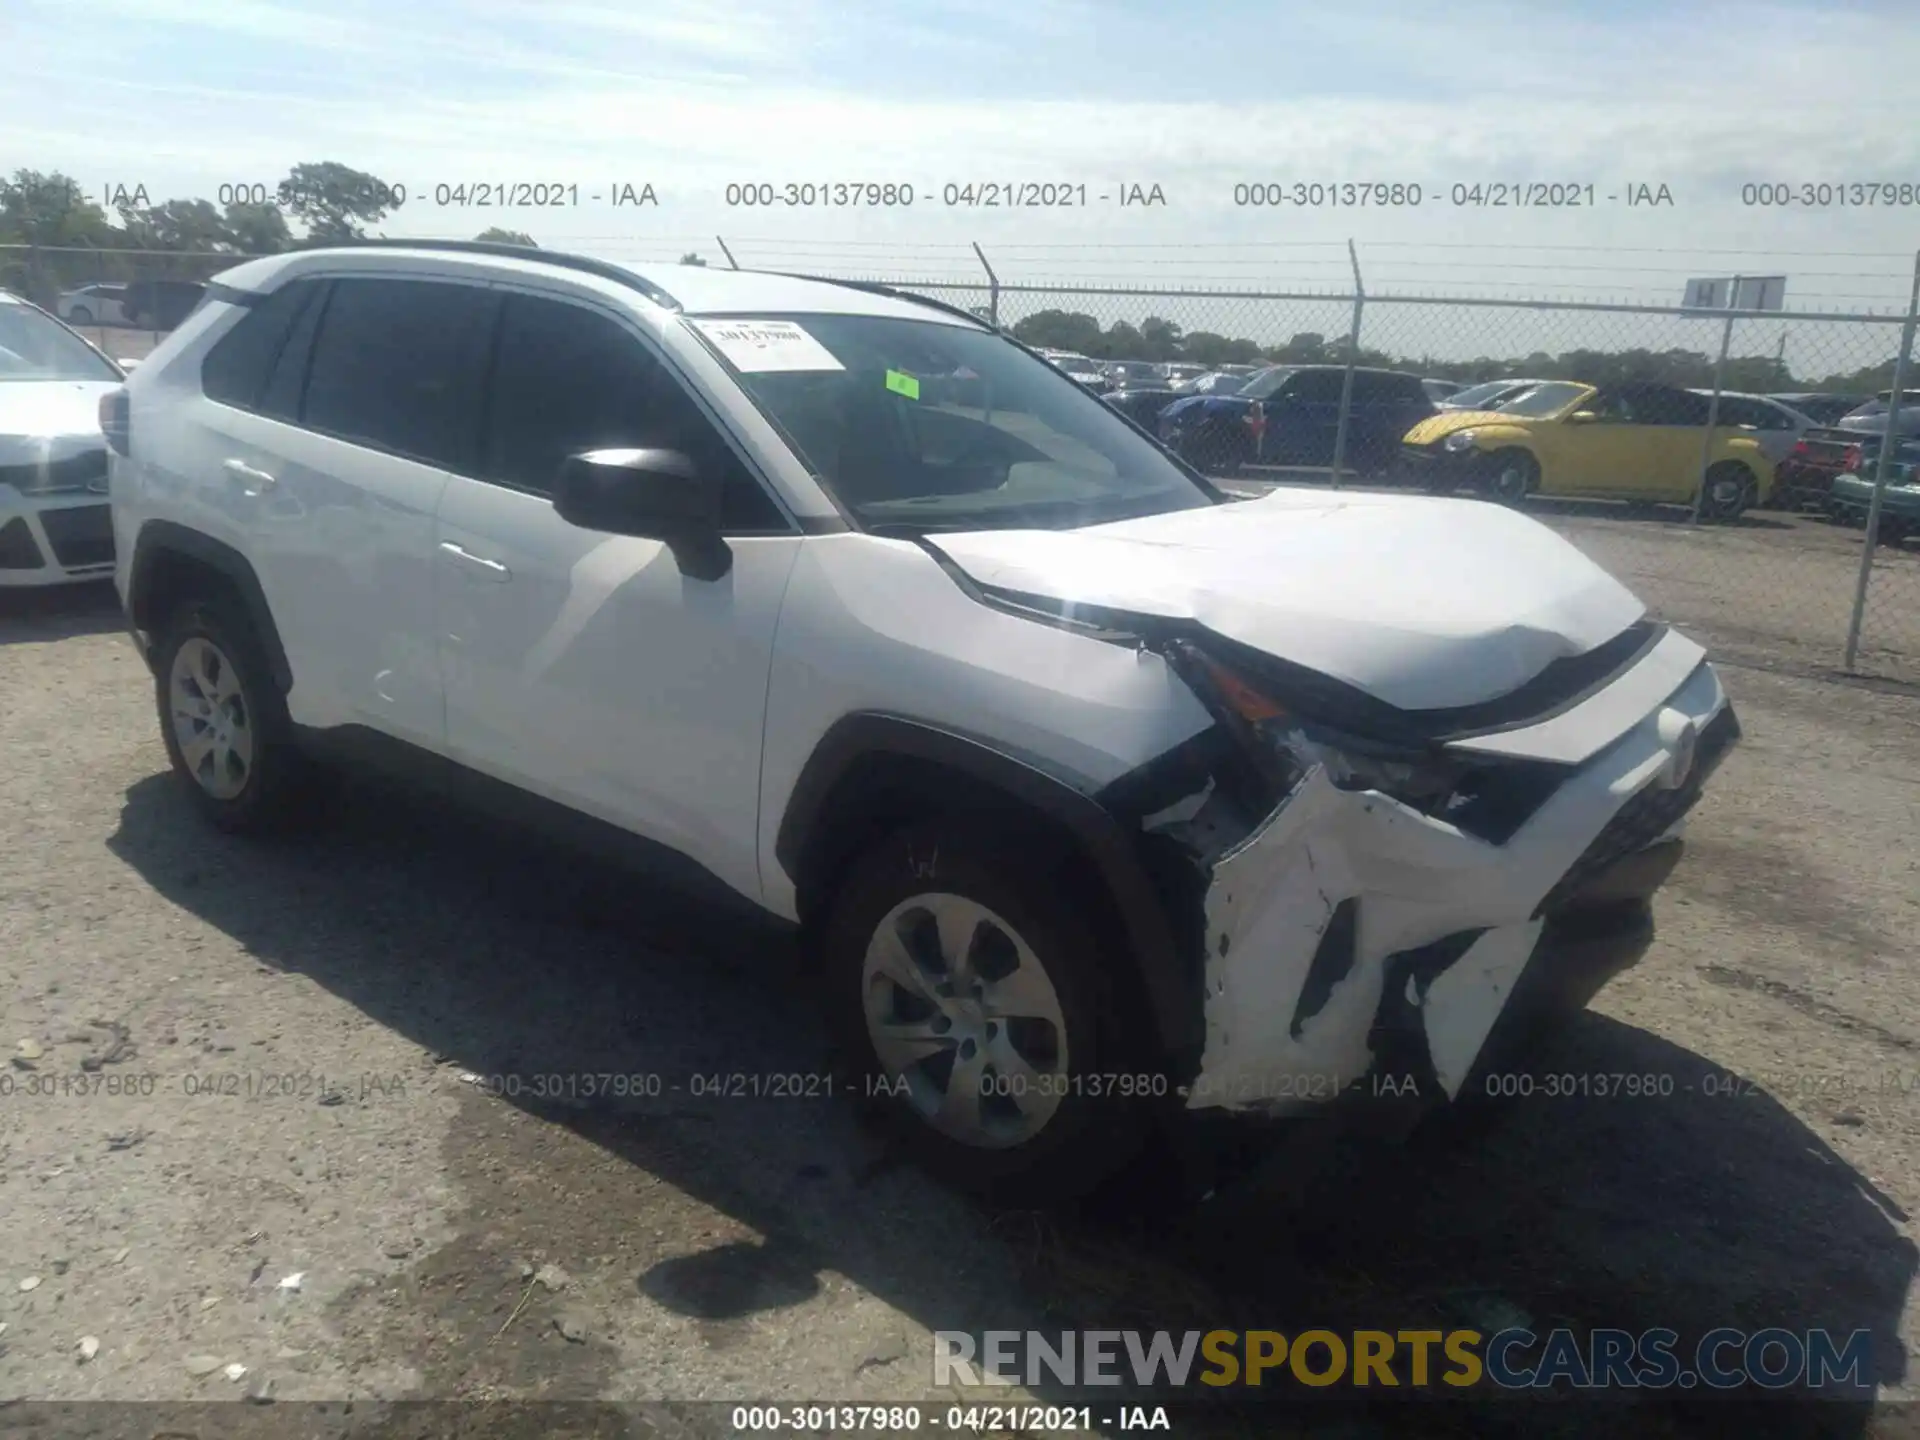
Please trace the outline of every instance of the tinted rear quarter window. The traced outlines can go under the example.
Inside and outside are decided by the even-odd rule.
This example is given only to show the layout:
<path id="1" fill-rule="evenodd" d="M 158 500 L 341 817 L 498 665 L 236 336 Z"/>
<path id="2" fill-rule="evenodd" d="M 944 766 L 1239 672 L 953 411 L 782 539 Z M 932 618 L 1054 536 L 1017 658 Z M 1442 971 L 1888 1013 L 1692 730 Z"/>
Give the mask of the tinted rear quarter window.
<path id="1" fill-rule="evenodd" d="M 1344 373 L 1336 370 L 1307 370 L 1295 374 L 1284 384 L 1280 393 L 1289 399 L 1309 403 L 1338 403 L 1344 387 Z"/>
<path id="2" fill-rule="evenodd" d="M 478 399 L 497 297 L 491 292 L 458 282 L 345 277 L 334 281 L 311 358 L 301 414 L 304 427 L 423 462 L 458 469 L 471 468 L 478 424 Z"/>
<path id="3" fill-rule="evenodd" d="M 237 321 L 209 350 L 201 366 L 202 389 L 208 398 L 220 403 L 250 410 L 257 407 L 267 378 L 278 360 L 293 327 L 321 289 L 315 281 L 297 281 L 274 291 L 246 310 Z"/>

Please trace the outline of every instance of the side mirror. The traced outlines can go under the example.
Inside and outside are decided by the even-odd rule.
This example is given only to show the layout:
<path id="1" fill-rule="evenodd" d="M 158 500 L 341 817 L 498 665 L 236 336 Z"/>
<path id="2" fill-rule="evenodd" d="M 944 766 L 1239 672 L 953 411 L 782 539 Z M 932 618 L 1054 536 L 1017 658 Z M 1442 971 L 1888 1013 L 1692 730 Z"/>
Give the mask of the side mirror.
<path id="1" fill-rule="evenodd" d="M 662 449 L 620 449 L 585 452 L 565 459 L 554 482 L 552 504 L 562 519 L 588 530 L 665 541 L 683 572 L 703 580 L 718 580 L 730 571 L 732 554 L 721 534 L 722 490 L 717 477 L 702 474 L 685 453 Z"/>
<path id="2" fill-rule="evenodd" d="M 1566 417 L 1567 423 L 1578 424 L 1586 424 L 1595 423 L 1599 418 L 1596 412 L 1589 410 L 1578 410 Z"/>

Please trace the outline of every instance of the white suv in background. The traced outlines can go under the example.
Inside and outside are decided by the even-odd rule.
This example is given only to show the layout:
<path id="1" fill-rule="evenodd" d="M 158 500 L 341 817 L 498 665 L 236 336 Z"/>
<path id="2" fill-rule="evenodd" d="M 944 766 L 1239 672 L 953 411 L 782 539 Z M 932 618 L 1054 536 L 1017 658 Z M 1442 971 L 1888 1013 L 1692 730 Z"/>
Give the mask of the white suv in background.
<path id="1" fill-rule="evenodd" d="M 1007 1199 L 1045 1200 L 1097 1184 L 1163 1119 L 1195 1109 L 1289 1112 L 1391 1091 L 1437 1105 L 1461 1093 L 1503 1015 L 1524 1029 L 1538 1000 L 1580 1003 L 1649 941 L 1649 900 L 1679 856 L 1678 826 L 1739 729 L 1704 654 L 1546 527 L 1501 506 L 1409 496 L 1291 491 L 1234 503 L 1050 365 L 965 312 L 881 288 L 678 266 L 643 273 L 587 258 L 474 243 L 399 242 L 273 256 L 234 268 L 101 412 L 112 447 L 118 586 L 155 683 L 164 744 L 191 797 L 215 824 L 245 830 L 295 818 L 316 756 L 375 757 L 690 863 L 803 932 L 851 1071 L 939 1172 Z"/>
<path id="2" fill-rule="evenodd" d="M 0 292 L 0 588 L 34 587 L 105 579 L 113 573 L 112 532 L 108 501 L 108 452 L 97 421 L 101 397 L 117 389 L 124 377 L 121 368 L 43 310 L 11 294 Z"/>

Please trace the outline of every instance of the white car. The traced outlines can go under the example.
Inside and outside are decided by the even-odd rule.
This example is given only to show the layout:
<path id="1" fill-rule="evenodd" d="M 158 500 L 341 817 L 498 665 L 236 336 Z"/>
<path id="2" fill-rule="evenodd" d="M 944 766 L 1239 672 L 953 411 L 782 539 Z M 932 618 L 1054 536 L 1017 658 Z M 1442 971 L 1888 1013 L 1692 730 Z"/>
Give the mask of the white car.
<path id="1" fill-rule="evenodd" d="M 124 377 L 120 368 L 45 311 L 16 296 L 0 293 L 0 588 L 33 587 L 104 579 L 113 573 L 112 533 L 108 499 L 108 454 L 98 419 L 101 398 L 117 389 Z"/>
<path id="2" fill-rule="evenodd" d="M 126 292 L 126 285 L 96 283 L 63 292 L 58 296 L 55 308 L 57 314 L 63 321 L 76 326 L 119 326 L 127 323 L 122 303 Z"/>
<path id="3" fill-rule="evenodd" d="M 1816 426 L 1816 422 L 1803 413 L 1779 401 L 1763 395 L 1734 392 L 1722 392 L 1716 419 L 1719 425 L 1741 427 L 1757 443 L 1768 461 L 1776 465 L 1789 454 L 1805 433 Z M 1696 394 L 1710 396 L 1711 390 L 1697 389 Z"/>
<path id="4" fill-rule="evenodd" d="M 1126 1162 L 1152 1127 L 1202 1110 L 1297 1111 L 1333 1103 L 1437 1106 L 1468 1091 L 1496 1040 L 1555 1002 L 1578 1004 L 1649 943 L 1651 896 L 1678 858 L 1680 825 L 1739 727 L 1700 645 L 1649 619 L 1639 601 L 1547 527 L 1505 507 L 1405 495 L 1290 491 L 1233 503 L 1093 397 L 965 311 L 878 286 L 399 241 L 262 258 L 229 270 L 107 406 L 120 593 L 153 676 L 161 734 L 186 793 L 215 825 L 244 831 L 296 821 L 315 757 L 388 755 L 405 774 L 445 774 L 626 847 L 644 841 L 800 928 L 856 1094 L 883 1107 L 927 1163 L 955 1181 L 1025 1204 L 1088 1189 Z"/>

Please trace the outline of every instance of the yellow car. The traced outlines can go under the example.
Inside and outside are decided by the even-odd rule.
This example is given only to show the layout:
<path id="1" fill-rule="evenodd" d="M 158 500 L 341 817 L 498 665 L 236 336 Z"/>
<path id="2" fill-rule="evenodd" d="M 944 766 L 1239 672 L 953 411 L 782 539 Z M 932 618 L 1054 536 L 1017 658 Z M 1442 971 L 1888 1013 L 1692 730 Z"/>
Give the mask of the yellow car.
<path id="1" fill-rule="evenodd" d="M 1510 505 L 1532 495 L 1618 498 L 1633 502 L 1692 504 L 1701 481 L 1708 397 L 1660 384 L 1630 383 L 1597 387 L 1579 382 L 1541 382 L 1492 411 L 1444 412 L 1419 423 L 1404 436 L 1401 453 L 1412 478 L 1440 495 L 1466 488 Z M 1702 514 L 1717 520 L 1731 520 L 1772 492 L 1773 468 L 1756 441 L 1736 426 L 1717 424 L 1704 470 L 1706 491 Z"/>

